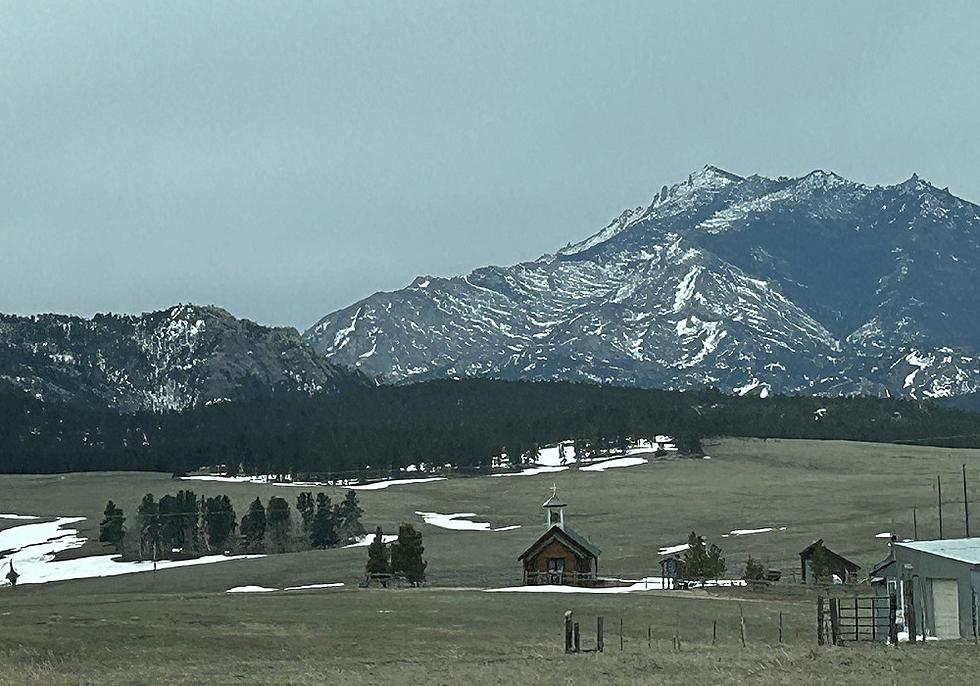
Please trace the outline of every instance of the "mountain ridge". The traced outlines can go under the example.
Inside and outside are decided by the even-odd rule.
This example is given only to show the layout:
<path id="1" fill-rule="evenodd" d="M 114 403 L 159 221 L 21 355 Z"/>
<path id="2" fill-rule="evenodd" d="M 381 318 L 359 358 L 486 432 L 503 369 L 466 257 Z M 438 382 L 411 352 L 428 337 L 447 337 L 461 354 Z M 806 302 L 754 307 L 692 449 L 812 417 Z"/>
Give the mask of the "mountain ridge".
<path id="1" fill-rule="evenodd" d="M 98 314 L 89 319 L 70 315 L 46 314 L 24 316 L 0 314 L 0 381 L 32 394 L 35 398 L 128 411 L 150 410 L 157 411 L 182 410 L 194 405 L 248 398 L 276 392 L 329 393 L 368 383 L 363 375 L 331 364 L 311 350 L 296 329 L 288 327 L 265 327 L 245 319 L 239 319 L 217 306 L 180 305 L 140 315 Z"/>
<path id="2" fill-rule="evenodd" d="M 820 169 L 799 177 L 740 176 L 708 164 L 679 183 L 663 186 L 648 205 L 626 210 L 596 233 L 539 258 L 507 267 L 484 267 L 456 277 L 420 276 L 402 290 L 376 294 L 326 316 L 307 331 L 304 337 L 330 360 L 399 382 L 451 376 L 581 380 L 682 389 L 707 384 L 730 392 L 761 384 L 782 393 L 871 393 L 909 397 L 946 397 L 980 389 L 980 333 L 970 296 L 980 263 L 980 214 L 977 207 L 914 175 L 900 184 L 869 186 Z"/>

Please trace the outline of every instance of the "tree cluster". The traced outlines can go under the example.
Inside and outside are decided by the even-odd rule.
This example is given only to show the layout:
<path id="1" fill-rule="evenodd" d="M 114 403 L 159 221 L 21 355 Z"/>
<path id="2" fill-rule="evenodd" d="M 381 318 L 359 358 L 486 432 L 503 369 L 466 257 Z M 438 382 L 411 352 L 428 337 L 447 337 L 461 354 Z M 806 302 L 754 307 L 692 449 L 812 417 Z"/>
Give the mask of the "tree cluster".
<path id="1" fill-rule="evenodd" d="M 684 578 L 691 580 L 717 579 L 723 577 L 726 571 L 726 563 L 719 546 L 713 544 L 706 546 L 704 538 L 692 531 L 688 540 L 688 548 L 684 554 L 682 566 L 682 574 Z"/>
<path id="2" fill-rule="evenodd" d="M 239 522 L 231 501 L 227 495 L 197 498 L 193 491 L 182 490 L 173 495 L 165 495 L 158 500 L 148 492 L 137 507 L 136 519 L 137 523 L 132 548 L 140 559 L 161 559 L 176 555 L 191 556 L 200 554 L 229 552 L 233 550 L 279 552 L 308 548 L 325 548 L 349 544 L 365 534 L 360 519 L 363 513 L 354 491 L 347 491 L 345 498 L 335 505 L 325 493 L 302 492 L 296 498 L 296 509 L 300 514 L 298 525 L 294 520 L 290 504 L 282 497 L 272 496 L 266 505 L 256 496 Z M 106 506 L 98 540 L 112 545 L 121 552 L 126 549 L 127 535 L 124 512 L 111 499 Z"/>
<path id="3" fill-rule="evenodd" d="M 388 577 L 401 578 L 413 586 L 419 586 L 425 582 L 426 578 L 427 561 L 423 559 L 424 549 L 422 535 L 411 524 L 402 523 L 399 528 L 398 538 L 389 545 L 385 543 L 382 528 L 377 526 L 373 539 L 368 548 L 368 557 L 366 569 L 369 576 L 380 579 L 382 584 L 386 586 Z"/>

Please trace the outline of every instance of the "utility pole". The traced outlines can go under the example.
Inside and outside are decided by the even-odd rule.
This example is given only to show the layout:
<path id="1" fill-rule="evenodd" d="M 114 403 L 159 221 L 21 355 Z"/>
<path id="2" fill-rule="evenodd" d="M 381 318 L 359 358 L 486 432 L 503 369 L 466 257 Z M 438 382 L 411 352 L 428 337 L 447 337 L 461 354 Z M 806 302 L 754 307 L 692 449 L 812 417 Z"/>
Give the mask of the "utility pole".
<path id="1" fill-rule="evenodd" d="M 917 508 L 913 506 L 912 510 L 913 522 L 913 540 L 918 540 L 917 527 Z"/>
<path id="2" fill-rule="evenodd" d="M 964 463 L 962 466 L 963 484 L 964 507 L 965 531 L 966 538 L 970 538 L 970 530 L 969 511 L 966 466 Z"/>
<path id="3" fill-rule="evenodd" d="M 939 538 L 944 539 L 943 522 L 942 495 L 941 480 L 941 476 L 937 474 L 938 507 L 939 521 Z"/>

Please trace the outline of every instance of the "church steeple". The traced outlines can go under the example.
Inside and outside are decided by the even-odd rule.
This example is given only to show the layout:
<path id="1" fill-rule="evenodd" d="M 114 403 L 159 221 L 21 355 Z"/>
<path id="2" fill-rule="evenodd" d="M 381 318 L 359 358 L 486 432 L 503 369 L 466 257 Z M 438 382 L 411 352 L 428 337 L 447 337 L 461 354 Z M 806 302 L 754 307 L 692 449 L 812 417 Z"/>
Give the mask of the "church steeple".
<path id="1" fill-rule="evenodd" d="M 557 497 L 557 485 L 553 484 L 551 495 L 542 505 L 546 512 L 546 524 L 549 529 L 554 526 L 564 527 L 564 508 L 567 506 Z"/>

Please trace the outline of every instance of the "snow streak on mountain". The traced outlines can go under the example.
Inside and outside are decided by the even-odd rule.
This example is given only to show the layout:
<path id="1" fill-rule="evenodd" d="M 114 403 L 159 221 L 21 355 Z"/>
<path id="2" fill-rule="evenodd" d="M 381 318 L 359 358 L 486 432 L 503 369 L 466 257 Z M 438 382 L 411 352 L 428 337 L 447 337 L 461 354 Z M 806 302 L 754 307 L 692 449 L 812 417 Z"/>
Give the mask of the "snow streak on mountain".
<path id="1" fill-rule="evenodd" d="M 504 378 L 579 380 L 675 389 L 709 384 L 727 391 L 839 394 L 872 393 L 920 398 L 956 395 L 980 390 L 980 309 L 973 295 L 980 276 L 980 209 L 916 177 L 897 185 L 870 187 L 818 170 L 799 178 L 741 177 L 709 165 L 675 186 L 664 186 L 648 206 L 628 210 L 591 237 L 536 260 L 506 268 L 488 267 L 454 278 L 419 277 L 403 290 L 377 294 L 325 317 L 306 333 L 307 340 L 333 363 L 350 366 L 395 383 L 442 377 L 485 376 Z"/>
<path id="2" fill-rule="evenodd" d="M 369 382 L 361 374 L 336 367 L 312 351 L 295 329 L 264 327 L 249 321 L 237 319 L 220 308 L 183 305 L 139 316 L 98 315 L 92 320 L 62 315 L 39 315 L 27 317 L 0 315 L 0 382 L 14 385 L 43 400 L 68 402 L 94 407 L 110 407 L 126 411 L 147 410 L 160 411 L 184 409 L 193 405 L 253 397 L 276 392 L 333 392 Z"/>

